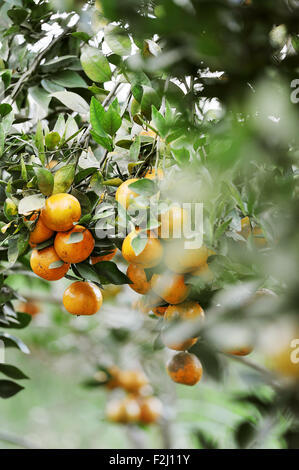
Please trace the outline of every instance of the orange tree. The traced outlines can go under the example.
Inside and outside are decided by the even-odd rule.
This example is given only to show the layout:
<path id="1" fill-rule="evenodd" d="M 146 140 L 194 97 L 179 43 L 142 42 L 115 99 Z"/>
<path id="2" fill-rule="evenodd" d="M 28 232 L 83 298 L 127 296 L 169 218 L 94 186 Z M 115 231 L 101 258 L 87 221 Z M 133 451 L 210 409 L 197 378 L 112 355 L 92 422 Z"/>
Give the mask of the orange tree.
<path id="1" fill-rule="evenodd" d="M 0 49 L 1 287 L 1 325 L 4 329 L 28 326 L 28 315 L 16 312 L 13 301 L 19 294 L 4 283 L 9 274 L 30 269 L 45 280 L 56 280 L 65 277 L 73 282 L 63 296 L 64 307 L 72 314 L 95 314 L 102 304 L 101 288 L 108 284 L 128 284 L 143 295 L 138 307 L 158 322 L 157 348 L 165 344 L 178 351 L 168 365 L 169 374 L 177 383 L 194 384 L 200 380 L 202 373 L 220 380 L 225 374 L 227 358 L 234 358 L 255 369 L 274 391 L 267 403 L 257 394 L 249 392 L 237 398 L 256 407 L 261 416 L 252 421 L 242 421 L 236 432 L 237 443 L 242 447 L 254 443 L 263 432 L 264 416 L 270 421 L 289 417 L 283 438 L 290 448 L 298 445 L 298 365 L 296 352 L 298 333 L 298 216 L 298 153 L 296 75 L 298 40 L 297 22 L 299 14 L 297 2 L 256 0 L 242 1 L 190 1 L 185 4 L 171 0 L 144 1 L 124 0 L 87 2 L 3 1 L 0 11 Z M 184 204 L 196 204 L 202 208 L 202 223 L 194 232 L 203 232 L 203 246 L 186 249 L 186 239 L 176 236 L 185 225 Z M 7 398 L 21 388 L 14 380 L 25 378 L 16 367 L 4 364 L 0 368 L 10 379 L 0 381 L 0 395 Z M 265 359 L 271 371 L 240 357 L 249 354 L 254 349 Z M 126 275 L 120 270 L 113 258 L 118 247 L 129 266 Z M 17 338 L 6 332 L 0 334 L 5 344 L 27 349 Z"/>

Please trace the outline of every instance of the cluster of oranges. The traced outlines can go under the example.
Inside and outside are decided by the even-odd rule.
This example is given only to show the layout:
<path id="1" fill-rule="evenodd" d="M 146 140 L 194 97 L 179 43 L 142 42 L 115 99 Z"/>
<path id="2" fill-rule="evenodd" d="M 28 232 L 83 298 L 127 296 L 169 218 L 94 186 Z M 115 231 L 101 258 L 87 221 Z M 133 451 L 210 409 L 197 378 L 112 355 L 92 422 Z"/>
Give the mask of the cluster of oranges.
<path id="1" fill-rule="evenodd" d="M 33 249 L 30 260 L 31 269 L 35 274 L 44 279 L 51 281 L 55 281 L 64 277 L 68 271 L 72 263 L 79 263 L 89 258 L 94 248 L 95 242 L 93 237 L 90 231 L 81 225 L 73 225 L 80 220 L 81 214 L 81 207 L 79 201 L 72 194 L 62 193 L 50 196 L 46 201 L 45 205 L 40 214 L 35 213 L 31 216 L 30 221 L 36 221 L 34 228 L 31 232 L 29 240 L 30 245 Z M 63 297 L 63 303 L 67 311 L 74 315 L 93 315 L 99 310 L 102 304 L 102 294 L 100 288 L 96 285 L 90 282 L 76 281 L 69 286 L 65 291 Z M 53 244 L 41 249 L 36 249 L 38 245 L 52 238 L 55 237 Z M 97 263 L 106 257 L 96 257 L 91 260 L 92 263 Z"/>
<path id="2" fill-rule="evenodd" d="M 161 401 L 151 393 L 151 387 L 147 378 L 141 370 L 121 370 L 114 366 L 109 369 L 109 379 L 106 384 L 109 391 L 117 389 L 121 389 L 125 391 L 125 396 L 118 398 L 112 398 L 108 403 L 106 409 L 106 417 L 111 422 L 127 424 L 129 423 L 152 424 L 157 422 L 161 416 L 163 409 Z"/>

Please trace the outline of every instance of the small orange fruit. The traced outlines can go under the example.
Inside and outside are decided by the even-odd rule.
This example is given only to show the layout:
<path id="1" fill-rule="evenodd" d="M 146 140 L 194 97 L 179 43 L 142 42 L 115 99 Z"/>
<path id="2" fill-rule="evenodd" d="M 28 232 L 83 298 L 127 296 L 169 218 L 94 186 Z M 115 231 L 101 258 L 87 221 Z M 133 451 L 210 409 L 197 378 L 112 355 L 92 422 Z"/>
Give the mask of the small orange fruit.
<path id="1" fill-rule="evenodd" d="M 163 317 L 164 316 L 166 311 L 168 307 L 169 306 L 159 306 L 154 308 L 153 307 L 152 312 L 157 316 Z"/>
<path id="2" fill-rule="evenodd" d="M 134 230 L 124 239 L 122 247 L 122 253 L 125 260 L 129 263 L 140 265 L 145 268 L 155 267 L 161 261 L 163 253 L 163 249 L 160 241 L 150 232 L 148 232 L 148 236 L 145 247 L 140 254 L 136 255 L 132 246 L 132 241 L 138 236 L 138 231 Z"/>
<path id="3" fill-rule="evenodd" d="M 41 215 L 43 223 L 50 229 L 61 232 L 69 230 L 73 228 L 73 224 L 79 220 L 81 216 L 81 207 L 79 201 L 75 197 L 70 194 L 64 193 L 58 193 L 60 194 L 55 194 L 49 197 L 46 201 L 44 209 L 42 211 Z"/>
<path id="4" fill-rule="evenodd" d="M 252 233 L 255 246 L 259 248 L 263 248 L 263 247 L 267 246 L 267 241 L 264 235 L 264 233 L 262 229 L 259 227 L 257 226 L 253 228 Z"/>
<path id="5" fill-rule="evenodd" d="M 93 250 L 95 242 L 93 237 L 90 231 L 84 227 L 80 225 L 76 225 L 74 228 L 67 232 L 58 232 L 55 238 L 54 245 L 56 251 L 59 257 L 64 261 L 70 263 L 79 263 L 87 259 Z M 73 234 L 80 234 L 81 240 L 77 242 L 75 239 L 72 243 L 72 238 Z"/>
<path id="6" fill-rule="evenodd" d="M 41 250 L 34 249 L 31 254 L 30 263 L 32 271 L 37 275 L 45 280 L 54 281 L 58 280 L 64 277 L 70 267 L 69 263 L 65 263 L 60 259 L 55 250 L 53 246 L 50 246 Z"/>
<path id="7" fill-rule="evenodd" d="M 123 371 L 120 371 L 118 378 L 119 378 L 119 383 L 122 388 L 123 388 L 127 391 L 133 393 L 138 393 L 143 386 L 148 385 L 148 380 L 144 373 L 142 371 L 138 370 L 127 370 Z"/>
<path id="8" fill-rule="evenodd" d="M 164 319 L 167 321 L 172 321 L 176 319 L 189 322 L 198 320 L 199 319 L 204 319 L 204 312 L 201 306 L 197 303 L 193 301 L 187 301 L 177 305 L 171 305 L 167 308 Z M 199 337 L 195 337 L 183 340 L 182 342 L 173 344 L 165 340 L 165 335 L 163 335 L 163 342 L 168 348 L 180 351 L 184 351 L 192 347 L 197 341 Z"/>
<path id="9" fill-rule="evenodd" d="M 20 303 L 17 307 L 17 311 L 22 313 L 26 313 L 32 316 L 34 316 L 41 312 L 38 306 L 35 302 L 27 300 L 29 301 Z"/>
<path id="10" fill-rule="evenodd" d="M 248 239 L 251 233 L 251 225 L 250 220 L 248 216 L 241 218 L 241 231 L 237 233 L 243 237 L 243 238 Z"/>
<path id="11" fill-rule="evenodd" d="M 123 404 L 123 400 L 116 399 L 118 400 L 115 400 L 109 401 L 106 407 L 106 416 L 109 421 L 117 423 L 125 423 L 126 421 L 126 415 L 125 408 Z"/>
<path id="12" fill-rule="evenodd" d="M 193 354 L 186 352 L 180 352 L 174 356 L 169 362 L 167 366 L 167 371 L 169 375 L 174 382 L 186 385 L 192 386 L 199 382 L 202 376 L 202 367 L 201 363 L 197 357 Z"/>
<path id="13" fill-rule="evenodd" d="M 127 275 L 128 277 L 132 282 L 133 283 L 128 285 L 136 292 L 143 295 L 147 294 L 151 288 L 150 283 L 147 279 L 146 274 L 143 268 L 140 266 L 133 264 L 129 264 L 127 271 Z"/>
<path id="14" fill-rule="evenodd" d="M 184 276 L 178 274 L 166 272 L 162 274 L 154 274 L 151 280 L 151 286 L 153 291 L 164 300 L 168 303 L 173 305 L 178 304 L 184 301 L 187 297 L 189 293 L 189 287 L 185 284 L 184 280 Z"/>
<path id="15" fill-rule="evenodd" d="M 99 262 L 105 261 L 109 261 L 113 259 L 117 252 L 117 248 L 115 248 L 109 253 L 105 255 L 99 256 L 92 256 L 91 259 L 91 264 L 93 265 L 98 263 Z"/>
<path id="16" fill-rule="evenodd" d="M 165 258 L 165 263 L 168 268 L 174 272 L 179 273 L 186 273 L 194 271 L 199 268 L 206 264 L 208 257 L 208 251 L 207 247 L 203 245 L 199 248 L 188 248 L 185 244 L 186 242 L 171 242 L 167 244 L 167 248 Z"/>
<path id="17" fill-rule="evenodd" d="M 47 240 L 53 236 L 54 232 L 54 231 L 48 228 L 43 222 L 38 214 L 34 214 L 30 217 L 30 221 L 34 221 L 38 216 L 38 219 L 33 230 L 33 231 L 30 232 L 29 241 L 30 246 L 33 248 L 37 245 Z"/>
<path id="18" fill-rule="evenodd" d="M 146 397 L 141 399 L 140 402 L 140 421 L 145 424 L 149 424 L 156 423 L 161 416 L 162 415 L 163 407 L 161 401 L 156 397 L 150 396 L 152 397 Z"/>
<path id="19" fill-rule="evenodd" d="M 100 288 L 94 284 L 90 282 L 76 281 L 69 286 L 65 291 L 63 295 L 63 304 L 68 312 L 74 315 L 92 315 L 98 312 L 102 304 L 102 296 Z"/>
<path id="20" fill-rule="evenodd" d="M 147 171 L 146 175 L 145 173 L 145 178 L 153 180 L 157 178 L 158 180 L 162 180 L 164 177 L 164 173 L 162 169 L 158 169 L 157 172 L 154 168 L 152 169 Z"/>
<path id="21" fill-rule="evenodd" d="M 119 186 L 116 192 L 115 197 L 116 201 L 126 209 L 127 209 L 132 202 L 133 202 L 136 197 L 138 197 L 138 194 L 133 191 L 133 190 L 129 188 L 129 185 L 139 180 L 135 178 L 131 178 L 126 181 Z"/>
<path id="22" fill-rule="evenodd" d="M 54 159 L 52 159 L 46 166 L 46 168 L 51 169 L 53 169 L 58 163 L 58 161 Z"/>
<path id="23" fill-rule="evenodd" d="M 106 382 L 106 387 L 110 390 L 112 390 L 119 387 L 120 386 L 119 381 L 119 375 L 120 371 L 117 366 L 113 366 L 108 369 L 109 377 L 107 384 Z"/>

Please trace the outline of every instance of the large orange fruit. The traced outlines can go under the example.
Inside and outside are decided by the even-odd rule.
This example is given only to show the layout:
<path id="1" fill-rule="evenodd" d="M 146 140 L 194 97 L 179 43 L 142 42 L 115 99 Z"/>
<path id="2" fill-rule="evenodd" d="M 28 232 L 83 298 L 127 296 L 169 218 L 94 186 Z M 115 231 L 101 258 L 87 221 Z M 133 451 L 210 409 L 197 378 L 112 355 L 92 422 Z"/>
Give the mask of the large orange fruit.
<path id="1" fill-rule="evenodd" d="M 126 209 L 127 209 L 132 202 L 133 202 L 136 197 L 138 197 L 138 194 L 133 191 L 133 190 L 129 188 L 129 185 L 139 180 L 135 178 L 131 178 L 133 179 L 129 179 L 120 185 L 117 190 L 116 193 L 115 197 L 116 201 Z"/>
<path id="2" fill-rule="evenodd" d="M 148 293 L 151 287 L 150 283 L 147 279 L 146 274 L 143 268 L 140 266 L 134 264 L 130 264 L 127 269 L 127 274 L 128 278 L 132 281 L 132 283 L 128 285 L 136 292 L 140 294 L 144 295 Z"/>
<path id="3" fill-rule="evenodd" d="M 99 262 L 105 261 L 109 261 L 113 259 L 117 252 L 117 248 L 115 248 L 109 253 L 105 255 L 97 256 L 92 256 L 91 259 L 91 264 L 93 265 L 98 263 Z"/>
<path id="4" fill-rule="evenodd" d="M 202 367 L 201 363 L 197 357 L 193 354 L 185 352 L 180 352 L 174 356 L 169 362 L 167 366 L 167 371 L 169 375 L 174 382 L 186 385 L 192 386 L 199 382 L 202 376 Z"/>
<path id="5" fill-rule="evenodd" d="M 165 263 L 168 268 L 174 272 L 179 273 L 188 273 L 194 271 L 199 268 L 205 265 L 207 261 L 208 257 L 208 251 L 207 247 L 203 245 L 199 248 L 194 249 L 194 248 L 188 249 L 184 241 L 178 242 L 173 241 L 173 242 L 168 243 L 165 256 Z"/>
<path id="6" fill-rule="evenodd" d="M 164 318 L 167 321 L 173 321 L 177 319 L 183 321 L 190 322 L 195 321 L 199 319 L 204 319 L 204 312 L 201 306 L 197 303 L 193 301 L 187 301 L 177 305 L 170 305 L 167 309 Z M 199 337 L 193 337 L 186 339 L 181 342 L 176 343 L 170 342 L 166 339 L 164 334 L 163 336 L 163 342 L 168 348 L 180 351 L 184 351 L 192 347 L 197 341 Z"/>
<path id="7" fill-rule="evenodd" d="M 184 301 L 187 297 L 189 293 L 189 287 L 185 284 L 183 275 L 176 274 L 174 273 L 166 272 L 162 274 L 154 274 L 151 280 L 151 286 L 153 291 L 164 300 L 168 303 L 173 305 L 178 304 Z"/>
<path id="8" fill-rule="evenodd" d="M 73 228 L 73 224 L 79 220 L 81 216 L 81 207 L 79 201 L 75 197 L 70 194 L 64 193 L 61 193 L 50 196 L 46 201 L 45 206 L 41 214 L 42 220 L 45 225 L 50 229 L 56 231 L 67 231 Z"/>
<path id="9" fill-rule="evenodd" d="M 79 263 L 87 259 L 93 250 L 95 242 L 93 237 L 90 231 L 84 227 L 80 225 L 76 225 L 73 229 L 67 232 L 60 232 L 56 234 L 54 245 L 56 251 L 59 257 L 64 261 L 70 263 Z M 80 234 L 76 237 L 81 237 L 82 239 L 78 241 L 74 240 L 72 243 L 72 237 L 76 236 L 72 234 Z"/>
<path id="10" fill-rule="evenodd" d="M 55 281 L 60 279 L 64 277 L 70 267 L 69 263 L 65 263 L 60 259 L 55 250 L 53 246 L 51 246 L 40 250 L 34 249 L 31 254 L 30 263 L 32 271 L 40 277 L 47 280 L 51 281 Z"/>
<path id="11" fill-rule="evenodd" d="M 161 261 L 163 253 L 163 249 L 160 241 L 149 231 L 146 244 L 144 248 L 140 254 L 136 255 L 132 246 L 132 242 L 139 233 L 135 230 L 125 237 L 122 247 L 122 253 L 125 260 L 129 263 L 140 265 L 146 268 L 154 267 Z"/>
<path id="12" fill-rule="evenodd" d="M 74 315 L 92 315 L 98 312 L 102 304 L 102 294 L 100 288 L 94 284 L 90 282 L 76 281 L 69 286 L 65 291 L 63 295 L 63 304 L 68 312 Z"/>
<path id="13" fill-rule="evenodd" d="M 47 240 L 53 236 L 54 232 L 54 231 L 48 228 L 43 222 L 41 218 L 38 214 L 34 214 L 30 217 L 30 221 L 34 221 L 38 218 L 38 219 L 33 230 L 33 231 L 30 232 L 29 241 L 30 246 L 33 248 L 37 245 Z"/>

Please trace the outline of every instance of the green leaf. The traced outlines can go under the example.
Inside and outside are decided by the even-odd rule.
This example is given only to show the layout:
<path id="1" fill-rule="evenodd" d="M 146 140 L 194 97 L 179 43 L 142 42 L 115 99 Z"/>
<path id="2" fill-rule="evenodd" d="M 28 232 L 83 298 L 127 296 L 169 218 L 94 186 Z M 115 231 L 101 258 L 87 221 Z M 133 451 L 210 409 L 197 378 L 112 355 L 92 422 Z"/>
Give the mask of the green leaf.
<path id="1" fill-rule="evenodd" d="M 56 74 L 52 77 L 52 81 L 57 84 L 67 88 L 87 88 L 87 84 L 86 83 L 83 79 L 77 72 L 69 70 L 65 70 Z"/>
<path id="2" fill-rule="evenodd" d="M 68 164 L 61 168 L 55 173 L 54 178 L 54 183 L 53 192 L 52 194 L 64 193 L 68 191 L 72 184 L 74 180 L 75 174 L 75 165 L 73 164 Z"/>
<path id="3" fill-rule="evenodd" d="M 105 110 L 101 103 L 94 97 L 92 97 L 90 107 L 90 120 L 92 127 L 97 134 L 99 136 L 103 137 L 107 137 L 107 135 L 103 128 L 102 123 L 103 117 L 105 113 Z"/>
<path id="4" fill-rule="evenodd" d="M 44 144 L 44 139 L 42 125 L 40 121 L 37 124 L 35 138 L 35 144 L 38 151 L 38 155 L 41 162 L 44 166 L 45 161 Z"/>
<path id="5" fill-rule="evenodd" d="M 101 279 L 98 273 L 96 272 L 95 267 L 86 262 L 82 262 L 75 265 L 76 269 L 79 273 L 82 278 L 89 281 L 93 281 L 101 284 Z"/>
<path id="6" fill-rule="evenodd" d="M 190 159 L 190 155 L 188 150 L 184 148 L 180 148 L 182 149 L 172 149 L 171 151 L 176 161 L 179 165 L 181 167 L 186 166 L 188 163 Z"/>
<path id="7" fill-rule="evenodd" d="M 129 37 L 126 32 L 122 31 L 118 26 L 109 25 L 104 28 L 104 36 L 105 40 L 111 51 L 120 56 L 126 55 L 130 55 L 131 51 L 131 41 Z"/>
<path id="8" fill-rule="evenodd" d="M 149 120 L 151 119 L 151 111 L 153 104 L 157 109 L 160 108 L 161 103 L 161 99 L 157 93 L 154 89 L 147 86 L 143 86 L 143 94 L 141 102 L 141 111 L 144 116 Z"/>
<path id="9" fill-rule="evenodd" d="M 0 338 L 4 343 L 5 347 L 15 347 L 17 348 L 25 354 L 30 354 L 30 351 L 23 341 L 16 337 L 8 333 L 4 332 L 0 332 Z"/>
<path id="10" fill-rule="evenodd" d="M 46 196 L 50 196 L 52 194 L 54 185 L 54 177 L 52 173 L 47 169 L 42 168 L 38 168 L 35 172 L 37 179 L 37 181 L 38 187 L 41 193 Z"/>
<path id="11" fill-rule="evenodd" d="M 15 7 L 7 11 L 7 16 L 12 20 L 14 24 L 19 25 L 23 23 L 28 16 L 30 12 L 31 11 L 24 8 L 21 8 Z"/>
<path id="12" fill-rule="evenodd" d="M 129 188 L 138 194 L 142 195 L 143 196 L 152 196 L 158 192 L 158 187 L 156 183 L 152 180 L 147 178 L 143 178 L 129 185 Z"/>
<path id="13" fill-rule="evenodd" d="M 5 135 L 3 127 L 3 126 L 0 122 L 0 158 L 2 155 L 4 150 L 5 142 Z"/>
<path id="14" fill-rule="evenodd" d="M 76 38 L 81 40 L 87 43 L 91 38 L 92 37 L 85 32 L 73 32 L 71 35 Z"/>
<path id="15" fill-rule="evenodd" d="M 92 131 L 90 132 L 93 138 L 98 144 L 102 146 L 110 152 L 114 151 L 113 150 L 113 143 L 112 139 L 108 136 L 109 137 L 104 137 L 100 136 L 95 132 Z"/>
<path id="16" fill-rule="evenodd" d="M 22 329 L 28 326 L 30 323 L 32 319 L 32 316 L 25 313 L 19 312 L 17 312 L 15 322 L 11 322 L 10 324 L 6 326 L 6 328 L 15 329 Z"/>
<path id="17" fill-rule="evenodd" d="M 21 162 L 20 160 L 21 166 L 21 176 L 23 180 L 27 182 L 28 180 L 27 175 L 27 171 L 25 163 L 23 157 L 21 157 Z"/>
<path id="18" fill-rule="evenodd" d="M 0 380 L 0 397 L 4 399 L 10 398 L 11 397 L 15 395 L 19 392 L 25 388 L 16 383 L 8 380 Z"/>
<path id="19" fill-rule="evenodd" d="M 144 232 L 142 232 L 142 236 L 141 237 L 141 233 L 134 237 L 131 244 L 135 254 L 137 257 L 143 251 L 147 243 L 147 237 L 146 237 Z"/>
<path id="20" fill-rule="evenodd" d="M 60 141 L 60 137 L 59 133 L 55 132 L 49 132 L 45 137 L 45 143 L 48 150 L 53 150 L 56 148 Z"/>
<path id="21" fill-rule="evenodd" d="M 102 121 L 102 126 L 105 132 L 112 136 L 115 135 L 115 134 L 120 127 L 122 123 L 122 120 L 118 112 L 114 109 L 112 103 L 109 108 L 105 113 L 103 116 Z"/>
<path id="22" fill-rule="evenodd" d="M 153 126 L 158 130 L 161 137 L 165 138 L 167 134 L 167 130 L 168 131 L 165 119 L 162 114 L 158 111 L 154 105 L 152 107 L 152 118 Z"/>
<path id="23" fill-rule="evenodd" d="M 0 104 L 0 113 L 1 117 L 4 117 L 12 111 L 12 106 L 7 103 L 4 103 Z"/>
<path id="24" fill-rule="evenodd" d="M 8 250 L 7 255 L 10 267 L 11 266 L 13 266 L 17 260 L 19 255 L 19 250 L 18 237 L 13 237 L 8 240 Z"/>
<path id="25" fill-rule="evenodd" d="M 27 215 L 34 211 L 38 211 L 42 209 L 43 208 L 45 203 L 45 199 L 42 195 L 38 194 L 34 194 L 36 195 L 27 196 L 20 201 L 18 207 L 18 213 L 21 215 Z"/>
<path id="26" fill-rule="evenodd" d="M 140 149 L 141 145 L 140 136 L 136 136 L 136 137 L 134 141 L 130 147 L 130 161 L 136 162 L 138 159 L 140 153 Z"/>
<path id="27" fill-rule="evenodd" d="M 86 101 L 79 95 L 73 92 L 65 91 L 58 91 L 60 92 L 55 92 L 50 96 L 54 97 L 65 105 L 65 106 L 74 111 L 81 114 L 88 114 L 89 112 L 89 107 Z"/>
<path id="28" fill-rule="evenodd" d="M 118 268 L 116 264 L 110 261 L 103 261 L 94 265 L 94 268 L 101 277 L 103 276 L 110 283 L 117 285 L 127 284 L 131 283 L 130 279 L 121 271 Z"/>
<path id="29" fill-rule="evenodd" d="M 0 372 L 7 376 L 8 377 L 17 380 L 28 379 L 28 378 L 21 370 L 14 366 L 13 365 L 5 364 L 0 363 Z"/>
<path id="30" fill-rule="evenodd" d="M 102 53 L 99 49 L 87 45 L 82 48 L 81 61 L 82 67 L 87 76 L 92 80 L 96 82 L 105 82 L 110 80 L 112 75 L 108 60 Z"/>

